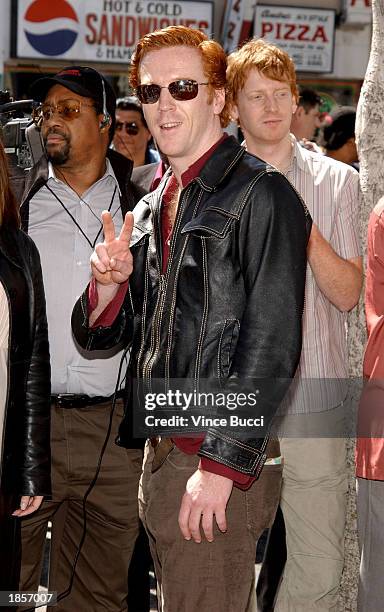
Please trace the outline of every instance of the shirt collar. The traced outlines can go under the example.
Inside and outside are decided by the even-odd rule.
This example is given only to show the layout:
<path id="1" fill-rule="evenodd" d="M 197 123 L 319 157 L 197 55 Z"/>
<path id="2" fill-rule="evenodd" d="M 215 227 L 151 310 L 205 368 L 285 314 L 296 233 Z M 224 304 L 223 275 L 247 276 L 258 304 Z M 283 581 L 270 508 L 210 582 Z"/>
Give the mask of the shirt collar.
<path id="1" fill-rule="evenodd" d="M 114 181 L 117 187 L 120 197 L 121 195 L 121 191 L 115 174 L 110 161 L 107 157 L 106 160 L 106 169 L 104 174 L 95 184 L 106 179 L 107 177 L 111 177 Z M 55 174 L 54 168 L 51 162 L 49 160 L 48 165 L 48 180 L 52 179 L 56 182 L 62 182 Z"/>
<path id="2" fill-rule="evenodd" d="M 199 175 L 205 164 L 211 156 L 215 150 L 228 136 L 225 132 L 218 141 L 196 161 L 181 175 L 183 189 L 194 179 Z"/>
<path id="3" fill-rule="evenodd" d="M 296 165 L 302 170 L 305 170 L 305 158 L 306 150 L 304 147 L 300 146 L 295 136 L 291 132 L 290 136 L 293 143 L 293 153 L 292 164 L 290 169 L 294 169 Z"/>

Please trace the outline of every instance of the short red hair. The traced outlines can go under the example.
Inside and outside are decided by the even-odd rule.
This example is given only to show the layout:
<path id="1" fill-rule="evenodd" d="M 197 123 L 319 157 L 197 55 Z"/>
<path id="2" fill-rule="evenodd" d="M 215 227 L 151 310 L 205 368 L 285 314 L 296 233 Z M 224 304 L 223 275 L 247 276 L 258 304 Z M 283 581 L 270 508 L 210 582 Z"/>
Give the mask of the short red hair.
<path id="1" fill-rule="evenodd" d="M 247 42 L 240 48 L 232 53 L 228 56 L 227 78 L 227 88 L 230 105 L 235 104 L 239 91 L 243 88 L 251 70 L 255 69 L 268 78 L 278 81 L 288 83 L 293 97 L 298 102 L 299 96 L 296 80 L 296 73 L 294 63 L 291 57 L 284 51 L 275 45 L 262 39 L 252 39 Z"/>
<path id="2" fill-rule="evenodd" d="M 140 82 L 139 72 L 141 62 L 144 56 L 149 52 L 159 50 L 166 47 L 185 46 L 195 48 L 199 51 L 202 61 L 204 73 L 209 83 L 211 97 L 210 102 L 213 98 L 213 93 L 215 89 L 225 89 L 226 85 L 226 68 L 227 66 L 226 55 L 220 44 L 215 41 L 208 38 L 205 33 L 199 30 L 182 26 L 169 26 L 169 27 L 149 33 L 142 37 L 138 42 L 133 56 L 131 62 L 131 68 L 129 76 L 130 85 L 135 91 Z M 226 101 L 223 109 L 220 114 L 220 120 L 222 127 L 226 127 L 230 120 L 229 108 Z"/>

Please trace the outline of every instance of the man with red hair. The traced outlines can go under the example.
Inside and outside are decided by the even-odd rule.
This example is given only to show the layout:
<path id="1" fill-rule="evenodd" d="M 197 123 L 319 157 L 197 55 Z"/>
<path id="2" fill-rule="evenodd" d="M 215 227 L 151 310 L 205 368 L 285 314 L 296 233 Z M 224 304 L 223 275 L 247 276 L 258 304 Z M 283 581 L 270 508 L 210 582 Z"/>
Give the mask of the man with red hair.
<path id="1" fill-rule="evenodd" d="M 303 315 L 303 344 L 300 362 L 295 378 L 279 411 L 280 443 L 284 463 L 281 502 L 286 528 L 287 562 L 274 609 L 279 612 L 333 611 L 337 609 L 338 592 L 344 557 L 343 547 L 347 483 L 345 429 L 338 424 L 346 418 L 344 403 L 346 397 L 348 372 L 346 327 L 347 313 L 358 301 L 362 283 L 362 265 L 358 235 L 358 217 L 360 198 L 358 174 L 349 166 L 301 147 L 290 131 L 292 116 L 296 111 L 298 95 L 294 62 L 285 51 L 263 39 L 253 39 L 228 57 L 227 88 L 232 106 L 232 114 L 242 129 L 247 150 L 267 161 L 286 175 L 302 197 L 314 220 L 309 241 L 305 307 Z M 271 565 L 275 564 L 276 554 L 271 559 Z"/>
<path id="2" fill-rule="evenodd" d="M 192 393 L 220 388 L 232 401 L 236 391 L 261 391 L 256 402 L 247 406 L 248 414 L 269 423 L 294 373 L 301 349 L 301 316 L 305 278 L 306 246 L 310 217 L 290 184 L 282 175 L 258 159 L 247 154 L 237 141 L 221 132 L 229 120 L 225 92 L 226 55 L 220 45 L 197 30 L 173 26 L 144 36 L 138 43 L 129 78 L 143 106 L 146 122 L 161 151 L 166 155 L 171 166 L 157 189 L 138 204 L 133 215 L 127 215 L 122 233 L 116 238 L 111 215 L 103 213 L 104 242 L 98 245 L 92 258 L 93 281 L 74 309 L 73 328 L 79 343 L 91 350 L 132 341 L 130 372 L 144 390 L 139 396 L 139 403 L 157 394 L 149 392 L 158 386 L 168 399 L 177 382 Z M 266 428 L 231 431 L 225 425 L 225 408 L 217 426 L 198 436 L 189 437 L 182 431 L 147 443 L 140 498 L 141 515 L 149 535 L 160 592 L 160 607 L 164 611 L 238 612 L 252 610 L 254 595 L 254 553 L 259 534 L 273 521 L 280 487 L 281 465 L 277 463 L 266 477 L 262 467 L 266 459 L 280 454 L 275 440 L 268 443 Z M 135 397 L 129 384 L 128 412 Z M 118 440 L 124 445 L 124 422 Z M 190 414 L 179 407 L 177 416 Z M 206 410 L 203 418 L 217 414 Z"/>

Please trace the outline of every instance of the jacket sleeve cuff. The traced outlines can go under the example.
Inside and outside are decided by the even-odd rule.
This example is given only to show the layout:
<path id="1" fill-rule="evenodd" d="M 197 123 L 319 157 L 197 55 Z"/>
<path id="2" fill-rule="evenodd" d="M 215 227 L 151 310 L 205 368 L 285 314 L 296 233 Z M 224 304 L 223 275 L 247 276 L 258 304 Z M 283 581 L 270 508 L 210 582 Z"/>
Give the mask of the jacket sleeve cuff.
<path id="1" fill-rule="evenodd" d="M 200 465 L 201 469 L 219 475 L 226 477 L 233 480 L 235 486 L 244 490 L 249 488 L 254 481 L 255 477 L 246 475 L 239 472 L 222 464 L 204 457 L 202 457 L 200 461 Z"/>
<path id="2" fill-rule="evenodd" d="M 119 312 L 124 301 L 128 286 L 128 281 L 121 284 L 113 300 L 108 304 L 104 310 L 92 325 L 92 328 L 101 327 L 111 327 Z M 98 304 L 98 296 L 96 282 L 95 278 L 93 277 L 90 282 L 88 290 L 88 318 Z"/>
<path id="3" fill-rule="evenodd" d="M 259 475 L 267 457 L 266 453 L 266 449 L 268 438 L 249 438 L 242 440 L 234 438 L 226 433 L 211 428 L 207 433 L 198 453 L 200 457 L 209 459 L 221 464 L 245 475 L 257 478 Z"/>

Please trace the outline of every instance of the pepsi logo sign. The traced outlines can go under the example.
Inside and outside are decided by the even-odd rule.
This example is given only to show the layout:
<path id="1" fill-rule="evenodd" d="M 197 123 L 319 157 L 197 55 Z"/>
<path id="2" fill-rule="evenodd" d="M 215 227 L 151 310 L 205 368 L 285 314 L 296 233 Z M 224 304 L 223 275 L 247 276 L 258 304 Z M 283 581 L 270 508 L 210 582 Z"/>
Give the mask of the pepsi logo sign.
<path id="1" fill-rule="evenodd" d="M 30 4 L 25 13 L 24 20 L 24 33 L 30 45 L 38 52 L 47 56 L 59 56 L 67 52 L 74 44 L 78 36 L 79 30 L 79 22 L 77 14 L 71 4 L 65 0 L 36 0 Z"/>

